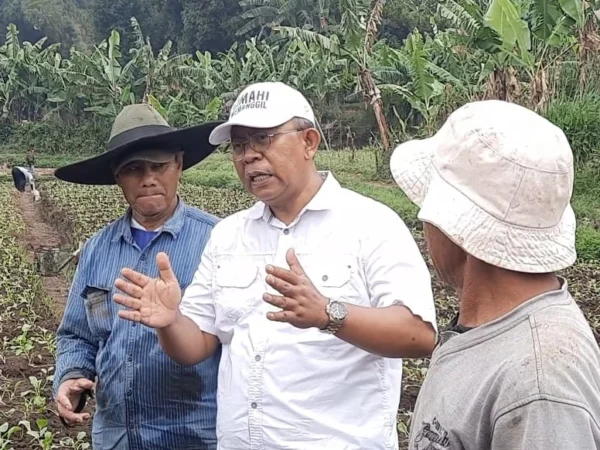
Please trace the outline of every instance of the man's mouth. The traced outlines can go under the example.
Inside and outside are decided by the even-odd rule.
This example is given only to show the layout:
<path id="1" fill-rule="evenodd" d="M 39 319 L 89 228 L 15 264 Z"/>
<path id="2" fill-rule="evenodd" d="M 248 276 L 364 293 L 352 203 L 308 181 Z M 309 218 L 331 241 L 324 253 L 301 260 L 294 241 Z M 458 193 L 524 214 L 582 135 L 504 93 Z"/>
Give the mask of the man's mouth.
<path id="1" fill-rule="evenodd" d="M 261 172 L 252 172 L 247 175 L 247 176 L 251 183 L 259 183 L 267 180 L 272 177 L 272 175 L 267 173 Z"/>
<path id="2" fill-rule="evenodd" d="M 143 194 L 138 197 L 138 198 L 142 198 L 155 197 L 161 195 L 159 194 Z"/>
<path id="3" fill-rule="evenodd" d="M 266 175 L 259 175 L 251 177 L 251 181 L 254 182 L 261 182 L 266 180 L 272 176 L 270 175 Z"/>

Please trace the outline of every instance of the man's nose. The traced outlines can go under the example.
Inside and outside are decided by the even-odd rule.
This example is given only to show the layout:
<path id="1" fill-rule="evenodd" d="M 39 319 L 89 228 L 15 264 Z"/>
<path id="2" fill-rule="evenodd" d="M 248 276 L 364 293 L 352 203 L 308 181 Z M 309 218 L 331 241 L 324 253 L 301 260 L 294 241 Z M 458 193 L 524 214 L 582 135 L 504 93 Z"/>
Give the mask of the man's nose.
<path id="1" fill-rule="evenodd" d="M 157 184 L 156 179 L 156 174 L 150 168 L 146 167 L 143 172 L 142 181 L 142 186 L 145 187 L 151 187 L 156 185 Z"/>
<path id="2" fill-rule="evenodd" d="M 251 147 L 249 143 L 244 145 L 244 155 L 243 160 L 246 164 L 251 163 L 258 159 L 262 158 L 262 153 L 261 153 L 257 151 L 252 147 Z"/>

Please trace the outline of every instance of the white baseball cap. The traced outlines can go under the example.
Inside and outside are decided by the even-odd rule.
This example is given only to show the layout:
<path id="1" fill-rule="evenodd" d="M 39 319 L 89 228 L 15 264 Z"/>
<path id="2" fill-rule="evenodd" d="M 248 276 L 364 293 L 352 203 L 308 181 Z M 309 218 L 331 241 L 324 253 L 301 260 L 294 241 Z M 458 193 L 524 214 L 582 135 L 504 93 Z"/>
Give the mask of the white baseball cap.
<path id="1" fill-rule="evenodd" d="M 409 199 L 420 207 L 418 218 L 436 227 L 469 254 L 492 265 L 510 270 L 528 273 L 543 273 L 559 271 L 573 264 L 576 259 L 575 237 L 576 221 L 570 202 L 573 190 L 574 172 L 572 150 L 562 130 L 534 112 L 515 104 L 494 100 L 469 103 L 453 113 L 438 132 L 431 138 L 406 142 L 395 149 L 390 162 L 393 177 Z"/>
<path id="2" fill-rule="evenodd" d="M 210 135 L 209 142 L 213 145 L 219 145 L 230 140 L 232 126 L 239 126 L 262 129 L 276 128 L 294 118 L 303 118 L 315 124 L 315 118 L 313 110 L 306 98 L 297 90 L 281 82 L 263 82 L 250 85 L 240 93 L 232 107 L 228 121 L 215 128 Z"/>

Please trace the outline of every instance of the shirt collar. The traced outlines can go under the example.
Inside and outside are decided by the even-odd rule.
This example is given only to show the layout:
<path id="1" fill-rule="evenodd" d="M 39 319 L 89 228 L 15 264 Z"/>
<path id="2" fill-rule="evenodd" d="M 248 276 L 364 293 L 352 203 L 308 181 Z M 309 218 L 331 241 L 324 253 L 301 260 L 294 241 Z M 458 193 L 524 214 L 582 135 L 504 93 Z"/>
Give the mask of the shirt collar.
<path id="1" fill-rule="evenodd" d="M 131 217 L 130 226 L 132 228 L 148 232 L 158 233 L 163 230 L 164 225 L 160 227 L 155 230 L 146 230 L 146 228 L 141 225 L 132 215 Z"/>
<path id="2" fill-rule="evenodd" d="M 335 206 L 338 201 L 338 195 L 342 187 L 334 176 L 330 171 L 318 171 L 319 175 L 325 180 L 315 195 L 300 213 L 300 217 L 306 210 L 319 211 L 330 210 Z M 268 221 L 272 215 L 270 210 L 265 203 L 259 201 L 250 209 L 246 217 L 249 220 L 264 219 Z"/>
<path id="3" fill-rule="evenodd" d="M 177 238 L 183 227 L 185 222 L 186 212 L 185 213 L 186 205 L 178 194 L 178 204 L 173 214 L 158 231 L 161 232 L 168 232 L 175 238 Z M 117 220 L 116 231 L 113 242 L 123 238 L 129 243 L 133 244 L 133 237 L 131 232 L 132 216 L 132 210 L 130 206 L 124 215 Z"/>

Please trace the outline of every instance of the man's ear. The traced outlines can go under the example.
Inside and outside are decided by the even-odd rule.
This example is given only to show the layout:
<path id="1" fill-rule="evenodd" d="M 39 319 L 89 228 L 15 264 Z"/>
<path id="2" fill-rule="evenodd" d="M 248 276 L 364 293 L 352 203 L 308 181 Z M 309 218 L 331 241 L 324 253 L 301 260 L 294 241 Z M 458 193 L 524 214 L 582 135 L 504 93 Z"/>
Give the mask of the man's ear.
<path id="1" fill-rule="evenodd" d="M 183 164 L 184 152 L 182 151 L 178 151 L 176 155 L 176 157 L 177 167 L 182 170 L 183 170 Z"/>
<path id="2" fill-rule="evenodd" d="M 318 150 L 319 146 L 321 142 L 321 137 L 319 132 L 315 128 L 311 128 L 306 130 L 304 134 L 305 152 L 305 158 L 308 159 L 313 160 Z"/>
<path id="3" fill-rule="evenodd" d="M 120 182 L 120 178 L 118 174 L 113 172 L 113 177 L 117 186 L 122 187 Z"/>

